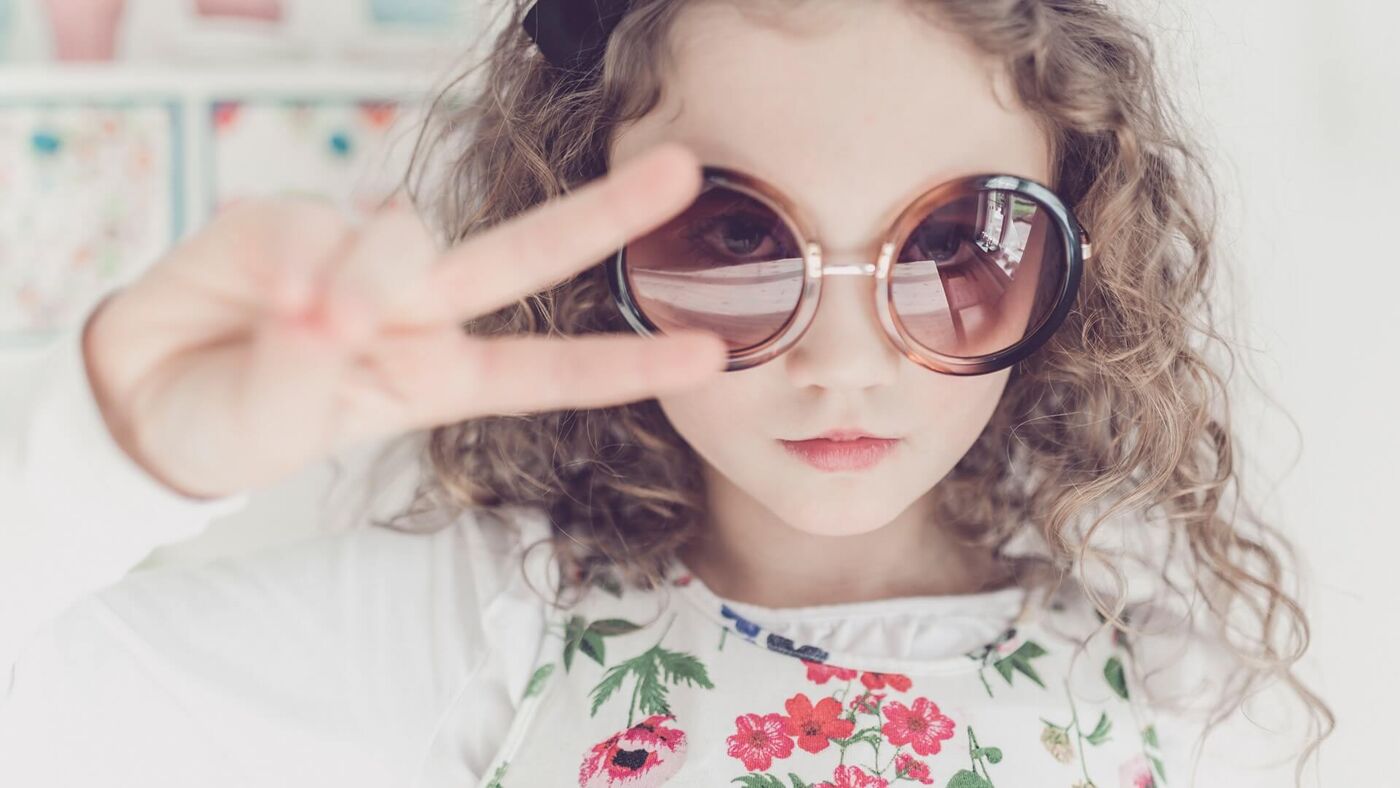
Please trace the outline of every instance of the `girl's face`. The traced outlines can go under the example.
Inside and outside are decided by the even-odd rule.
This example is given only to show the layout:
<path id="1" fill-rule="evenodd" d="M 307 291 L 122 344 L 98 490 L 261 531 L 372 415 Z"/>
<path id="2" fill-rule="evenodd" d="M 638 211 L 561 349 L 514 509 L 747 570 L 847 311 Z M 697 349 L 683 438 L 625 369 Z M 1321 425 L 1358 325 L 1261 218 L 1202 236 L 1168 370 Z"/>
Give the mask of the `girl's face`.
<path id="1" fill-rule="evenodd" d="M 802 3 L 782 13 L 782 28 L 760 22 L 730 3 L 698 2 L 685 9 L 673 30 L 674 70 L 666 75 L 662 104 L 615 137 L 610 153 L 614 166 L 665 140 L 683 142 L 706 163 L 736 168 L 768 181 L 804 208 L 829 264 L 874 262 L 881 233 L 900 209 L 934 184 L 965 175 L 996 171 L 1049 183 L 1049 141 L 1028 113 L 1015 107 L 993 64 L 961 39 L 894 2 Z M 970 448 L 991 417 L 1010 371 L 958 378 L 929 371 L 906 358 L 886 339 L 874 308 L 874 277 L 827 278 L 814 322 L 801 341 L 785 354 L 755 368 L 721 374 L 703 387 L 659 398 L 663 412 L 704 461 L 712 510 L 739 517 L 772 516 L 803 532 L 847 536 L 874 530 L 902 516 L 920 516 L 930 491 Z M 780 441 L 807 439 L 837 428 L 854 428 L 900 441 L 877 465 L 862 471 L 821 471 L 791 454 Z"/>

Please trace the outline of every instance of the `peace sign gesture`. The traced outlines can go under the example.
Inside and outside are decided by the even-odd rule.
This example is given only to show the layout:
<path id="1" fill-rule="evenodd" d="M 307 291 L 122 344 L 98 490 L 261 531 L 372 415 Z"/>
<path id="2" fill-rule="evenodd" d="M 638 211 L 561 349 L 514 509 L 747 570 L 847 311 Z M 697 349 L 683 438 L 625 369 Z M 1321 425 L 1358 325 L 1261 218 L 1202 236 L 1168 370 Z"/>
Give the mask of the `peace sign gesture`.
<path id="1" fill-rule="evenodd" d="M 115 439 L 144 469 L 176 491 L 193 496 L 221 496 L 271 483 L 354 443 L 483 415 L 621 404 L 696 384 L 725 368 L 726 347 L 717 336 L 694 333 L 652 338 L 630 335 L 479 337 L 468 336 L 459 325 L 568 278 L 683 210 L 700 190 L 699 163 L 692 153 L 677 144 L 665 144 L 564 196 L 547 202 L 440 252 L 416 216 L 404 209 L 389 210 L 354 228 L 335 210 L 315 202 L 285 199 L 251 201 L 232 207 L 94 310 L 84 330 L 84 353 L 94 394 Z"/>

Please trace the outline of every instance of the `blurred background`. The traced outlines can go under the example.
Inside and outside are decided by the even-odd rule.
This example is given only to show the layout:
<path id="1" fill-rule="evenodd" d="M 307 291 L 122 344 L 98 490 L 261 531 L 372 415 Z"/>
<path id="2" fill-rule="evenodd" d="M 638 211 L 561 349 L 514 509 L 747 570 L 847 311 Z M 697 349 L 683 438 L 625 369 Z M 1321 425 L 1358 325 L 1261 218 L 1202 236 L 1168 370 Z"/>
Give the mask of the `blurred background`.
<path id="1" fill-rule="evenodd" d="M 1392 582 L 1400 521 L 1388 494 L 1397 482 L 1400 255 L 1390 243 L 1400 174 L 1400 72 L 1394 58 L 1397 6 L 1375 0 L 1121 0 L 1149 26 L 1184 109 L 1216 170 L 1221 196 L 1219 300 L 1242 356 L 1231 378 L 1246 493 L 1298 544 L 1305 563 L 1295 583 L 1312 615 L 1313 645 L 1300 671 L 1335 709 L 1340 723 L 1308 785 L 1384 784 L 1392 710 L 1400 700 L 1387 658 L 1400 651 Z M 58 329 L 82 317 L 104 292 L 140 274 L 164 249 L 236 199 L 288 191 L 320 194 L 357 213 L 394 199 L 424 103 L 489 26 L 490 0 L 0 0 L 0 364 L 36 350 Z M 416 445 L 405 440 L 336 458 L 254 496 L 247 510 L 215 523 L 198 539 L 157 548 L 138 570 L 250 551 L 394 509 L 412 488 Z M 1292 785 L 1286 763 L 1257 786 Z"/>

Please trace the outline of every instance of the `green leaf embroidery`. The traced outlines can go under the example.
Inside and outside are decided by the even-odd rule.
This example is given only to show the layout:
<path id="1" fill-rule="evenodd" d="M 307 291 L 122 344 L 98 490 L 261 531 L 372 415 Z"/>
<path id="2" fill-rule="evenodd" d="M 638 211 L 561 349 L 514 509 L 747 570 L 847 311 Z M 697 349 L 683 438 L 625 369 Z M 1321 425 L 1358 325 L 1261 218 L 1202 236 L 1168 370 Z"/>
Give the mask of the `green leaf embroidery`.
<path id="1" fill-rule="evenodd" d="M 732 779 L 731 782 L 740 782 L 746 788 L 787 788 L 780 779 L 770 774 L 765 773 L 761 774 L 749 774 L 738 777 Z"/>
<path id="2" fill-rule="evenodd" d="M 1159 746 L 1157 734 L 1153 725 L 1149 725 L 1142 732 L 1144 742 L 1154 748 Z"/>
<path id="3" fill-rule="evenodd" d="M 599 683 L 593 688 L 591 714 L 595 715 L 602 704 L 620 689 L 625 679 L 630 675 L 635 681 L 632 700 L 629 704 L 628 728 L 637 710 L 645 714 L 670 714 L 667 684 L 682 684 L 710 689 L 714 687 L 703 663 L 692 655 L 665 649 L 658 643 L 649 649 L 608 669 Z"/>
<path id="4" fill-rule="evenodd" d="M 628 665 L 624 663 L 610 668 L 592 691 L 593 699 L 591 710 L 591 716 L 596 716 L 598 708 L 619 689 L 628 672 Z"/>
<path id="5" fill-rule="evenodd" d="M 791 788 L 810 788 L 810 786 L 802 780 L 794 773 L 789 772 L 789 777 L 791 781 Z"/>
<path id="6" fill-rule="evenodd" d="M 1108 659 L 1104 668 L 1104 675 L 1110 686 L 1122 699 L 1127 700 L 1129 696 L 1123 664 L 1115 655 Z"/>
<path id="7" fill-rule="evenodd" d="M 973 751 L 972 755 L 975 760 L 981 757 L 985 757 L 990 763 L 995 764 L 999 763 L 1003 756 L 1002 751 L 996 747 L 988 747 L 986 748 L 978 748 Z"/>
<path id="8" fill-rule="evenodd" d="M 585 621 L 582 616 L 574 615 L 567 622 L 565 628 L 565 643 L 563 655 L 563 661 L 566 671 L 571 669 L 573 656 L 580 643 L 585 627 Z"/>
<path id="9" fill-rule="evenodd" d="M 1148 756 L 1163 783 L 1167 783 L 1167 779 L 1165 776 L 1163 762 L 1156 756 Z"/>
<path id="10" fill-rule="evenodd" d="M 957 771 L 947 784 L 948 788 L 991 788 L 991 783 L 974 772 L 965 769 Z"/>
<path id="11" fill-rule="evenodd" d="M 993 662 L 993 666 L 1010 686 L 1013 673 L 1020 672 L 1044 689 L 1044 683 L 1030 663 L 1031 659 L 1045 655 L 1045 650 L 1033 641 L 1026 641 L 1012 653 Z"/>
<path id="12" fill-rule="evenodd" d="M 1097 746 L 1105 741 L 1111 728 L 1111 724 L 1105 713 L 1102 713 L 1093 731 L 1085 737 L 1091 743 Z"/>
<path id="13" fill-rule="evenodd" d="M 601 619 L 590 624 L 588 628 L 602 636 L 611 636 L 625 634 L 641 629 L 641 625 L 622 619 L 612 618 L 614 619 Z"/>
<path id="14" fill-rule="evenodd" d="M 590 627 L 582 633 L 579 649 L 586 655 L 592 658 L 600 665 L 606 665 L 604 657 L 604 645 L 602 637 L 599 633 Z"/>
<path id="15" fill-rule="evenodd" d="M 642 629 L 641 625 L 619 618 L 602 619 L 589 623 L 581 616 L 575 614 L 565 624 L 563 660 L 566 671 L 570 670 L 576 651 L 581 651 L 600 665 L 606 665 L 605 656 L 604 638 L 626 634 Z"/>
<path id="16" fill-rule="evenodd" d="M 553 672 L 555 668 L 555 663 L 549 663 L 538 667 L 531 677 L 524 692 L 523 698 L 529 698 L 539 694 L 548 678 Z"/>
<path id="17" fill-rule="evenodd" d="M 508 762 L 503 762 L 495 771 L 489 781 L 483 788 L 503 788 L 501 781 L 506 772 L 508 766 Z"/>

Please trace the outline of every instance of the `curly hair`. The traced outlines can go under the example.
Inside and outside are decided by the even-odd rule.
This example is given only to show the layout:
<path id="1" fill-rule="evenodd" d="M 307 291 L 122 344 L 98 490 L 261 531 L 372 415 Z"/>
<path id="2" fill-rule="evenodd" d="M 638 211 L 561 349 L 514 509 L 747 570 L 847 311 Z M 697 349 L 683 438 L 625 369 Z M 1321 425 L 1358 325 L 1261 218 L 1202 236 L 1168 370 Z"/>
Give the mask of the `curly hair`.
<path id="1" fill-rule="evenodd" d="M 1052 184 L 1094 236 L 1095 255 L 1084 272 L 1075 307 L 1049 343 L 1013 368 L 999 406 L 974 445 L 934 490 L 938 523 L 964 541 L 1009 558 L 1012 541 L 1032 543 L 1043 570 L 1022 581 L 1055 584 L 1076 570 L 1101 619 L 1128 633 L 1129 563 L 1149 568 L 1156 599 L 1203 598 L 1211 637 L 1232 652 L 1238 669 L 1198 742 L 1262 684 L 1281 679 L 1308 707 L 1314 735 L 1299 757 L 1295 777 L 1336 724 L 1330 709 L 1292 670 L 1311 640 L 1307 616 L 1283 580 L 1297 558 L 1290 542 L 1243 502 L 1239 448 L 1230 428 L 1227 385 L 1238 358 L 1213 312 L 1216 196 L 1209 171 L 1162 84 L 1152 40 L 1136 22 L 1094 0 L 905 0 L 1003 63 L 1018 98 L 1050 134 Z M 678 549 L 701 528 L 705 497 L 699 458 L 651 399 L 614 407 L 492 416 L 435 428 L 422 460 L 430 466 L 410 508 L 381 526 L 410 531 L 441 527 L 443 518 L 417 518 L 426 511 L 500 512 L 506 506 L 534 506 L 548 513 L 564 584 L 582 588 L 600 577 L 645 588 L 655 586 Z M 656 106 L 667 57 L 666 35 L 686 0 L 637 0 L 617 27 L 602 62 L 587 78 L 562 82 L 520 30 L 525 3 L 515 0 L 505 5 L 509 17 L 487 52 L 437 94 L 417 141 L 406 186 L 447 243 L 453 243 L 605 174 L 610 133 Z M 562 336 L 629 330 L 615 308 L 599 265 L 463 327 L 476 336 L 528 333 Z M 1094 544 L 1115 515 L 1148 545 L 1138 555 Z M 1212 345 L 1231 360 L 1224 376 L 1207 358 Z M 1112 600 L 1095 590 L 1106 575 Z"/>

